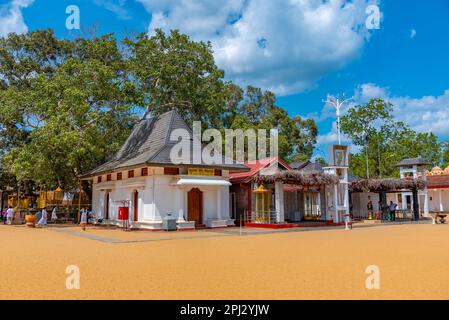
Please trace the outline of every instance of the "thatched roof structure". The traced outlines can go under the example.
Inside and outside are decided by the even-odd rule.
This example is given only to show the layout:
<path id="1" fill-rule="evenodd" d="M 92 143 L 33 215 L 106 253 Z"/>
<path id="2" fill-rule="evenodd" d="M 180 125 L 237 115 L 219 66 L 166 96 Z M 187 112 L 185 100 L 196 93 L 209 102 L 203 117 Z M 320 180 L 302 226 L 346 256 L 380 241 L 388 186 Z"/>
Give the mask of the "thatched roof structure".
<path id="1" fill-rule="evenodd" d="M 307 172 L 295 170 L 285 170 L 278 173 L 271 175 L 259 175 L 254 178 L 254 181 L 258 183 L 273 183 L 277 181 L 281 181 L 287 183 L 295 183 L 305 185 L 311 185 L 336 184 L 340 181 L 336 176 L 316 171 L 307 171 Z"/>
<path id="2" fill-rule="evenodd" d="M 354 192 L 366 192 L 370 191 L 374 192 L 387 191 L 397 191 L 403 189 L 412 189 L 416 188 L 419 189 L 423 189 L 426 185 L 425 181 L 420 179 L 407 179 L 387 178 L 382 179 L 362 179 L 354 181 L 349 184 L 349 189 Z"/>

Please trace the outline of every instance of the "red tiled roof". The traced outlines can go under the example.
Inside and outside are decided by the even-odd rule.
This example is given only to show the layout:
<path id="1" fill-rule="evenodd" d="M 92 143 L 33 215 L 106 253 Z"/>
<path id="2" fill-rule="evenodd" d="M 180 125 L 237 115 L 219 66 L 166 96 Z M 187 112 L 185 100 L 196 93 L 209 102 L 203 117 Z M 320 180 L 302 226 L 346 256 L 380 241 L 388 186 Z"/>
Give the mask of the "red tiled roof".
<path id="1" fill-rule="evenodd" d="M 247 162 L 243 164 L 251 169 L 249 170 L 251 171 L 230 173 L 230 183 L 245 183 L 249 181 L 257 174 L 263 169 L 269 166 L 274 162 L 277 161 L 288 170 L 291 170 L 290 166 L 286 162 L 280 158 L 276 157 L 271 157 L 269 158 L 261 159 L 254 162 Z"/>
<path id="2" fill-rule="evenodd" d="M 431 189 L 432 188 L 449 188 L 449 175 L 429 175 L 425 178 L 427 178 L 427 188 Z"/>

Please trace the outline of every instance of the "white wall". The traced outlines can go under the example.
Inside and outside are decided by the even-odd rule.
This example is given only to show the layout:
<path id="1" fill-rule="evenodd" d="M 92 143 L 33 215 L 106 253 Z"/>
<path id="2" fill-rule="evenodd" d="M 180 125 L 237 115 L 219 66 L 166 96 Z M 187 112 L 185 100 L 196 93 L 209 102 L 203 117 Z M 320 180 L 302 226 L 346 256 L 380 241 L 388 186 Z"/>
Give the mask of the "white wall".
<path id="1" fill-rule="evenodd" d="M 121 206 L 120 200 L 132 200 L 132 194 L 135 189 L 139 194 L 138 222 L 151 222 L 160 221 L 169 211 L 177 218 L 180 211 L 187 221 L 187 209 L 188 205 L 187 196 L 188 191 L 195 187 L 199 189 L 203 192 L 203 224 L 208 220 L 218 219 L 220 212 L 220 219 L 225 220 L 230 220 L 229 205 L 229 186 L 179 186 L 173 185 L 177 180 L 176 176 L 168 175 L 163 175 L 163 168 L 156 168 L 153 175 L 153 169 L 149 167 L 149 176 L 145 177 L 140 177 L 140 169 L 135 169 L 135 178 L 127 179 L 127 172 L 123 172 L 123 180 L 106 182 L 106 176 L 103 176 L 102 183 L 97 183 L 97 178 L 94 179 L 92 201 L 92 212 L 99 217 L 104 218 L 105 214 L 104 209 L 104 202 L 106 191 L 110 189 L 109 220 L 117 220 L 118 211 L 118 207 Z M 134 221 L 133 205 L 131 201 L 130 206 L 130 220 Z"/>
<path id="2" fill-rule="evenodd" d="M 449 211 L 449 189 L 428 189 L 429 205 L 429 211 L 440 211 L 440 205 L 439 190 L 441 190 L 441 202 L 443 211 Z"/>
<path id="3" fill-rule="evenodd" d="M 363 192 L 358 192 L 356 193 L 352 193 L 352 213 L 354 217 L 368 217 L 368 211 L 367 207 L 368 199 L 368 195 L 369 197 L 370 195 L 373 206 L 373 213 L 377 212 L 379 209 L 379 196 L 377 193 Z"/>

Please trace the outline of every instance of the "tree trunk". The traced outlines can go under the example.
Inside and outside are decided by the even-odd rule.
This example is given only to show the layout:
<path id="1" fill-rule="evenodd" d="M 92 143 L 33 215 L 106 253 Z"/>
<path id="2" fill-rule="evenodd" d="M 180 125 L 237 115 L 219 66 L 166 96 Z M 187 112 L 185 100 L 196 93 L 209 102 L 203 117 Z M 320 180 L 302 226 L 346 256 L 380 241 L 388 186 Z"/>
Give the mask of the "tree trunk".
<path id="1" fill-rule="evenodd" d="M 419 209 L 418 194 L 418 190 L 417 188 L 413 188 L 412 190 L 413 204 L 414 220 L 419 220 Z"/>

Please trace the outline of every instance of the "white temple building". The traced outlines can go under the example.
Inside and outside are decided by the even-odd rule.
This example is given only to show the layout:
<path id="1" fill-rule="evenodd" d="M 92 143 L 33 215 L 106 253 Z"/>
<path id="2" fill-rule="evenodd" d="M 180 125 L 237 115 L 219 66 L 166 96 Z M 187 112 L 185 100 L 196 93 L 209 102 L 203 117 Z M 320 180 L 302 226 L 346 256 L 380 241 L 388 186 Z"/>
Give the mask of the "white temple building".
<path id="1" fill-rule="evenodd" d="M 118 217 L 119 207 L 126 203 L 129 207 L 129 213 L 128 222 L 131 229 L 143 229 L 160 230 L 162 226 L 162 219 L 168 215 L 176 217 L 178 229 L 192 229 L 198 227 L 222 227 L 234 225 L 234 220 L 230 218 L 229 201 L 229 171 L 244 171 L 250 169 L 240 164 L 209 165 L 202 162 L 198 164 L 177 164 L 172 161 L 170 154 L 172 147 L 179 141 L 172 141 L 170 137 L 175 129 L 185 129 L 192 137 L 192 131 L 175 110 L 144 121 L 135 127 L 130 136 L 114 157 L 109 161 L 81 177 L 84 180 L 90 180 L 93 186 L 92 203 L 92 211 L 98 218 L 103 219 L 104 224 L 121 226 L 124 222 Z"/>

